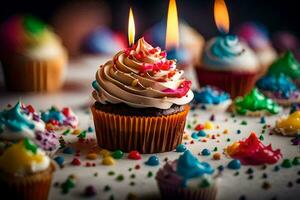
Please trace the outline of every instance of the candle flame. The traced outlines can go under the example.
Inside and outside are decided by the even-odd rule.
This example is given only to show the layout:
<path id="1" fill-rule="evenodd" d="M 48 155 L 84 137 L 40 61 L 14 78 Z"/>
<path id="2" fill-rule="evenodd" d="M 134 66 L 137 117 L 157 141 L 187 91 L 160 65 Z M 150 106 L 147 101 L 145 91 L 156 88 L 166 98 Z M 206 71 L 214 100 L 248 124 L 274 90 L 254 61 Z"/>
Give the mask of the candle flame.
<path id="1" fill-rule="evenodd" d="M 215 0 L 214 7 L 214 16 L 215 22 L 219 31 L 223 33 L 228 33 L 230 25 L 229 16 L 226 4 L 224 0 Z"/>
<path id="2" fill-rule="evenodd" d="M 177 8 L 176 4 L 176 0 L 170 0 L 169 3 L 167 21 L 166 40 L 166 49 L 169 50 L 173 48 L 178 48 L 179 46 L 179 34 L 178 21 Z"/>
<path id="3" fill-rule="evenodd" d="M 129 13 L 128 29 L 128 38 L 129 44 L 130 46 L 134 44 L 135 36 L 135 26 L 133 12 L 131 7 Z"/>

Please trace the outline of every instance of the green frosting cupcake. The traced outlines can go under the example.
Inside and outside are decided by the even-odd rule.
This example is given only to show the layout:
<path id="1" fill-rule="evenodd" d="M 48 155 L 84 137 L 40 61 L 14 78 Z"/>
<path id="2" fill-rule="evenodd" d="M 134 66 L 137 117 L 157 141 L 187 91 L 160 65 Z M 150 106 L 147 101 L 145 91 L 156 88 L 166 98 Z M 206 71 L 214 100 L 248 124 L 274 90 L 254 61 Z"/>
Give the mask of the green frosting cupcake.
<path id="1" fill-rule="evenodd" d="M 245 96 L 243 97 L 238 97 L 234 102 L 235 110 L 238 114 L 242 115 L 246 115 L 247 111 L 255 112 L 256 111 L 267 111 L 272 114 L 277 114 L 280 110 L 280 109 L 279 105 L 270 99 L 266 97 L 261 93 L 259 92 L 257 88 L 254 88 L 252 91 Z"/>
<path id="2" fill-rule="evenodd" d="M 289 77 L 293 79 L 297 79 L 300 78 L 300 64 L 295 58 L 292 52 L 288 51 L 280 58 L 271 65 L 269 69 L 268 74 L 280 76 L 279 75 L 282 73 Z"/>

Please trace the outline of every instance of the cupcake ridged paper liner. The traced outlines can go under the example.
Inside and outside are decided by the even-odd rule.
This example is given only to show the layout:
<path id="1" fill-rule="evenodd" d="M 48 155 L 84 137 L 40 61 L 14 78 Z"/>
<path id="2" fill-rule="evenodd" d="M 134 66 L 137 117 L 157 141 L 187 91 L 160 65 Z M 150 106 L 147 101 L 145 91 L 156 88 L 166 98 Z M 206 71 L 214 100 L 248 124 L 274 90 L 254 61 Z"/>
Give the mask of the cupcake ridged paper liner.
<path id="1" fill-rule="evenodd" d="M 95 106 L 92 106 L 92 110 L 98 144 L 102 148 L 110 150 L 121 150 L 125 152 L 129 152 L 133 150 L 137 150 L 141 153 L 154 153 L 171 151 L 177 147 L 181 143 L 186 121 L 186 118 L 190 107 L 186 105 L 184 111 L 175 114 L 163 116 L 155 117 L 126 116 L 103 112 L 95 108 Z"/>
<path id="2" fill-rule="evenodd" d="M 29 200 L 47 200 L 49 192 L 51 185 L 52 178 L 52 174 L 55 168 L 53 164 L 51 164 L 49 168 L 46 170 L 33 175 L 22 177 L 18 177 L 0 172 L 0 185 L 2 191 L 1 194 L 4 198 L 5 197 L 12 199 Z"/>
<path id="3" fill-rule="evenodd" d="M 63 56 L 51 59 L 43 60 L 35 60 L 27 58 L 21 56 L 19 57 L 12 57 L 10 60 L 6 59 L 2 62 L 3 66 L 4 75 L 6 88 L 11 91 L 32 92 L 41 92 L 45 91 L 49 92 L 58 90 L 62 85 L 64 74 L 66 60 L 66 56 Z"/>

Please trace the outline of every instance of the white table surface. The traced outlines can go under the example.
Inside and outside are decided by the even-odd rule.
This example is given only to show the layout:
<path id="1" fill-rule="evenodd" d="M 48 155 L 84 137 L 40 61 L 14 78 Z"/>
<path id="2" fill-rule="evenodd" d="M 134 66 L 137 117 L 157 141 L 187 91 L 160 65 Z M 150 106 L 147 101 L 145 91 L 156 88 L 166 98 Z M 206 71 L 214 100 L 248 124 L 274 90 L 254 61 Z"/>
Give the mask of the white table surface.
<path id="1" fill-rule="evenodd" d="M 246 138 L 251 131 L 255 131 L 259 137 L 261 133 L 263 125 L 259 123 L 260 119 L 256 118 L 238 117 L 232 119 L 228 113 L 218 113 L 214 122 L 215 126 L 219 125 L 219 129 L 210 130 L 205 132 L 212 134 L 221 134 L 216 140 L 210 139 L 206 143 L 195 140 L 195 144 L 189 144 L 191 140 L 185 140 L 182 142 L 188 142 L 187 146 L 200 160 L 209 162 L 212 166 L 216 167 L 223 164 L 225 168 L 219 184 L 217 199 L 238 199 L 243 195 L 248 199 L 271 199 L 275 197 L 277 199 L 299 199 L 300 193 L 300 184 L 296 184 L 296 180 L 300 178 L 300 166 L 295 166 L 288 169 L 281 168 L 278 172 L 273 172 L 274 165 L 268 165 L 266 169 L 262 171 L 261 166 L 243 166 L 239 171 L 239 176 L 233 176 L 237 172 L 229 169 L 225 166 L 231 160 L 223 155 L 220 161 L 213 160 L 211 156 L 201 156 L 197 155 L 203 148 L 207 148 L 211 150 L 215 147 L 219 147 L 217 152 L 223 153 L 223 149 L 234 141 Z M 70 163 L 74 156 L 60 153 L 57 153 L 65 158 L 65 167 L 62 169 L 57 169 L 54 175 L 53 183 L 57 182 L 61 183 L 66 180 L 70 174 L 74 174 L 77 178 L 76 187 L 67 194 L 62 194 L 61 189 L 53 186 L 50 193 L 49 199 L 80 199 L 84 198 L 82 195 L 84 188 L 89 185 L 93 185 L 97 190 L 97 195 L 89 199 L 108 199 L 113 195 L 114 199 L 125 199 L 130 192 L 140 199 L 159 199 L 159 192 L 154 177 L 156 172 L 160 166 L 154 167 L 146 166 L 144 163 L 150 155 L 142 155 L 142 160 L 136 161 L 129 160 L 125 155 L 121 160 L 117 160 L 115 165 L 111 166 L 105 166 L 101 164 L 102 158 L 95 159 L 96 167 L 73 166 Z M 90 94 L 92 90 L 91 83 L 94 79 L 95 73 L 99 65 L 105 62 L 108 58 L 100 57 L 86 57 L 70 62 L 66 80 L 66 85 L 62 91 L 56 93 L 46 94 L 34 94 L 6 93 L 0 85 L 0 106 L 1 110 L 8 103 L 12 104 L 19 100 L 33 105 L 39 109 L 45 109 L 53 105 L 61 107 L 68 106 L 75 110 L 80 119 L 80 128 L 83 130 L 89 126 L 93 126 L 91 114 L 86 112 L 89 106 L 93 101 Z M 300 151 L 299 147 L 290 145 L 290 138 L 276 135 L 269 135 L 268 129 L 264 135 L 264 144 L 272 143 L 274 149 L 280 148 L 284 158 L 293 158 L 300 155 Z M 212 113 L 197 110 L 190 112 L 188 119 L 188 123 L 195 127 L 194 120 L 196 123 L 203 123 L 209 119 Z M 173 152 L 156 154 L 159 158 L 162 165 L 166 156 L 170 161 L 179 157 L 180 153 Z M 266 117 L 267 124 L 274 125 L 274 122 L 278 116 Z M 250 167 L 254 170 L 253 179 L 248 179 L 249 175 L 245 171 Z M 261 187 L 265 181 L 271 184 L 271 188 L 266 190 Z M 120 182 L 115 181 L 115 177 L 120 174 L 124 175 L 124 180 Z M 85 157 L 86 153 L 81 153 L 80 159 L 83 164 L 88 161 Z M 113 189 L 105 193 L 103 189 L 105 185 L 109 185 Z M 67 137 L 67 141 L 76 141 L 76 136 L 71 135 Z M 149 171 L 153 172 L 154 176 L 150 178 L 146 177 Z M 106 175 L 109 171 L 113 171 L 117 174 L 113 176 Z M 246 120 L 249 124 L 245 125 L 240 124 L 242 120 Z M 226 134 L 222 133 L 224 129 L 228 129 L 230 133 Z M 89 133 L 88 137 L 95 138 L 94 133 Z M 136 165 L 142 166 L 139 170 L 134 169 Z M 267 179 L 262 178 L 263 173 L 268 175 Z M 289 182 L 293 183 L 293 187 L 287 187 Z M 133 179 L 129 176 L 133 174 L 137 176 Z M 238 129 L 241 130 L 241 135 L 236 133 Z M 94 172 L 98 172 L 98 176 L 94 177 Z M 130 182 L 135 182 L 134 186 L 129 185 Z M 193 130 L 186 130 L 190 135 Z M 230 137 L 231 143 L 225 140 Z M 281 164 L 282 160 L 277 163 L 277 166 Z M 127 170 L 132 167 L 132 171 Z M 228 121 L 224 122 L 227 117 Z"/>

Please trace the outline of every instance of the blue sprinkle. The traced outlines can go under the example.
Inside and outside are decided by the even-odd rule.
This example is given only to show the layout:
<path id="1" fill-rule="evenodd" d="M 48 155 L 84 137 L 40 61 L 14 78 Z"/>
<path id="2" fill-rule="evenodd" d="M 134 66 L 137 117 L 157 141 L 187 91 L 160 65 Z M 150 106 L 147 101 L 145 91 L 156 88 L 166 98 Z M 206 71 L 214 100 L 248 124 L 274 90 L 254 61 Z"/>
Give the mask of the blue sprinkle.
<path id="1" fill-rule="evenodd" d="M 210 150 L 205 148 L 205 149 L 202 150 L 201 154 L 204 156 L 209 156 L 211 154 Z"/>
<path id="2" fill-rule="evenodd" d="M 227 167 L 230 169 L 236 170 L 241 168 L 241 164 L 239 160 L 235 159 L 231 160 L 228 164 Z"/>
<path id="3" fill-rule="evenodd" d="M 218 166 L 217 168 L 220 172 L 224 170 L 224 166 L 222 165 Z"/>
<path id="4" fill-rule="evenodd" d="M 62 166 L 64 162 L 64 157 L 60 156 L 55 157 L 54 159 L 59 166 Z"/>
<path id="5" fill-rule="evenodd" d="M 70 147 L 66 147 L 65 149 L 64 147 L 63 153 L 66 154 L 71 154 L 75 153 L 75 150 L 74 149 Z"/>
<path id="6" fill-rule="evenodd" d="M 90 125 L 88 128 L 88 132 L 93 132 L 94 130 Z"/>
<path id="7" fill-rule="evenodd" d="M 237 130 L 237 134 L 240 134 L 241 132 L 241 130 Z"/>
<path id="8" fill-rule="evenodd" d="M 194 132 L 191 134 L 191 137 L 194 139 L 199 139 L 198 133 Z"/>
<path id="9" fill-rule="evenodd" d="M 202 130 L 201 130 L 196 134 L 200 137 L 206 137 L 206 132 L 205 132 Z"/>
<path id="10" fill-rule="evenodd" d="M 157 156 L 153 155 L 154 156 L 150 156 L 149 158 L 145 163 L 146 165 L 151 166 L 155 166 L 159 165 L 159 160 Z"/>
<path id="11" fill-rule="evenodd" d="M 95 79 L 92 83 L 92 87 L 98 92 L 100 91 L 100 87 L 96 80 Z"/>
<path id="12" fill-rule="evenodd" d="M 176 151 L 177 152 L 184 152 L 188 149 L 187 148 L 185 145 L 181 144 L 177 146 Z"/>
<path id="13" fill-rule="evenodd" d="M 265 116 L 261 117 L 260 122 L 262 124 L 266 123 L 265 117 L 263 117 Z"/>

